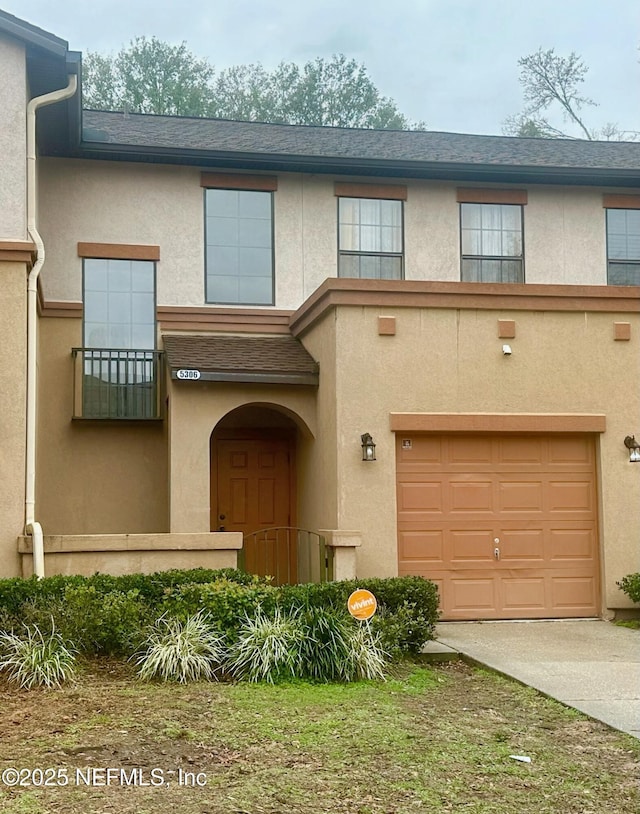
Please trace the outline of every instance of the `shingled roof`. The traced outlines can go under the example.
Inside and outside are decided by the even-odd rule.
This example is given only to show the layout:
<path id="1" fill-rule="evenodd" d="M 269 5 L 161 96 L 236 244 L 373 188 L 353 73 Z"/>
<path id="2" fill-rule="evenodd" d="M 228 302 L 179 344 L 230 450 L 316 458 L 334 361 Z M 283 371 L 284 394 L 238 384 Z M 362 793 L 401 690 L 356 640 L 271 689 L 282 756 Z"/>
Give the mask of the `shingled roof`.
<path id="1" fill-rule="evenodd" d="M 83 139 L 81 152 L 89 157 L 100 155 L 142 160 L 163 160 L 241 168 L 253 168 L 441 178 L 459 178 L 488 180 L 488 176 L 515 176 L 511 180 L 533 180 L 537 182 L 612 184 L 631 186 L 640 185 L 640 142 L 597 142 L 563 139 L 536 139 L 421 131 L 375 130 L 304 126 L 93 111 L 84 110 L 83 115 Z"/>
<path id="2" fill-rule="evenodd" d="M 178 371 L 196 371 L 200 374 L 197 378 L 203 381 L 255 382 L 318 385 L 318 365 L 298 340 L 290 336 L 276 337 L 250 337 L 211 335 L 164 335 L 163 340 L 168 365 L 173 379 L 185 378 L 184 374 L 180 375 Z"/>

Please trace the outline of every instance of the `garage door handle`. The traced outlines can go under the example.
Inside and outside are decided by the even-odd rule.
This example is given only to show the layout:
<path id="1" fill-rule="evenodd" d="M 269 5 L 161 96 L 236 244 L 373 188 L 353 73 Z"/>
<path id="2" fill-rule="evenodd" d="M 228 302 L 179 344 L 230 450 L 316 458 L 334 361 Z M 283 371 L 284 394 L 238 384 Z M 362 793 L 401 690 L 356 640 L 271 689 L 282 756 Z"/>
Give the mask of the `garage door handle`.
<path id="1" fill-rule="evenodd" d="M 499 548 L 497 544 L 496 547 L 494 549 L 494 557 L 496 560 L 500 560 L 500 548 Z M 498 544 L 500 542 L 499 538 L 495 538 L 493 543 Z"/>

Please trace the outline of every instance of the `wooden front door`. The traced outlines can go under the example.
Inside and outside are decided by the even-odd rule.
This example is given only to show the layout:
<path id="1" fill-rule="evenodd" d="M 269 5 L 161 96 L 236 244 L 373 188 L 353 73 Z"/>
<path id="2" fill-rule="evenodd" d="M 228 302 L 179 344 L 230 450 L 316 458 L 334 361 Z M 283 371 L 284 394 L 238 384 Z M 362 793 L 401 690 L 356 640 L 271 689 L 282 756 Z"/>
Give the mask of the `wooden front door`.
<path id="1" fill-rule="evenodd" d="M 240 531 L 245 537 L 258 530 L 294 526 L 292 489 L 293 485 L 292 458 L 292 444 L 288 438 L 262 438 L 230 440 L 220 439 L 215 442 L 212 464 L 211 528 L 215 531 Z M 272 576 L 276 573 L 295 572 L 295 547 L 279 543 L 283 536 L 274 534 L 244 541 L 244 567 L 248 572 Z"/>

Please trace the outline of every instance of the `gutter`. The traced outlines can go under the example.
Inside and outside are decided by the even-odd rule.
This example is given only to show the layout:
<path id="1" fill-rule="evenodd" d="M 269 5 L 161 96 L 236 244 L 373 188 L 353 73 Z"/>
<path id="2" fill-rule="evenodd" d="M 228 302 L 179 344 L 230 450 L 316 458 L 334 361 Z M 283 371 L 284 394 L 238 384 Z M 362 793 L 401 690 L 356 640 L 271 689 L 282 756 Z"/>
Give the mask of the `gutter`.
<path id="1" fill-rule="evenodd" d="M 25 495 L 25 533 L 33 536 L 33 572 L 39 578 L 44 578 L 44 548 L 42 527 L 35 519 L 36 444 L 37 416 L 37 292 L 38 278 L 45 261 L 45 250 L 43 241 L 37 229 L 36 158 L 36 112 L 40 108 L 74 96 L 77 89 L 78 79 L 76 75 L 69 75 L 69 80 L 66 87 L 29 100 L 27 107 L 27 219 L 28 234 L 36 246 L 36 260 L 28 276 L 27 295 L 27 401 L 26 424 L 26 472 Z"/>

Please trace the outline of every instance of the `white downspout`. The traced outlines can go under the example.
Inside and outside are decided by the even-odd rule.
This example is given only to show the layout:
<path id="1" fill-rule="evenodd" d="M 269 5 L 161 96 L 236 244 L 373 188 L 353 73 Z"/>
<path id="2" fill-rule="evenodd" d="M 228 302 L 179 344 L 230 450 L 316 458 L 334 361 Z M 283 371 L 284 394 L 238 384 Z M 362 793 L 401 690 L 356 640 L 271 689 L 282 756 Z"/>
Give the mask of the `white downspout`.
<path id="1" fill-rule="evenodd" d="M 43 242 L 37 228 L 36 159 L 36 111 L 40 108 L 68 98 L 75 94 L 77 87 L 77 75 L 69 75 L 69 81 L 66 87 L 30 100 L 27 107 L 27 219 L 28 234 L 36 246 L 36 261 L 28 276 L 27 303 L 27 378 L 26 447 L 25 522 L 25 532 L 32 535 L 33 551 L 33 572 L 39 578 L 44 577 L 44 548 L 42 527 L 35 519 L 36 443 L 37 360 L 37 284 L 39 275 L 45 260 L 45 251 Z"/>

